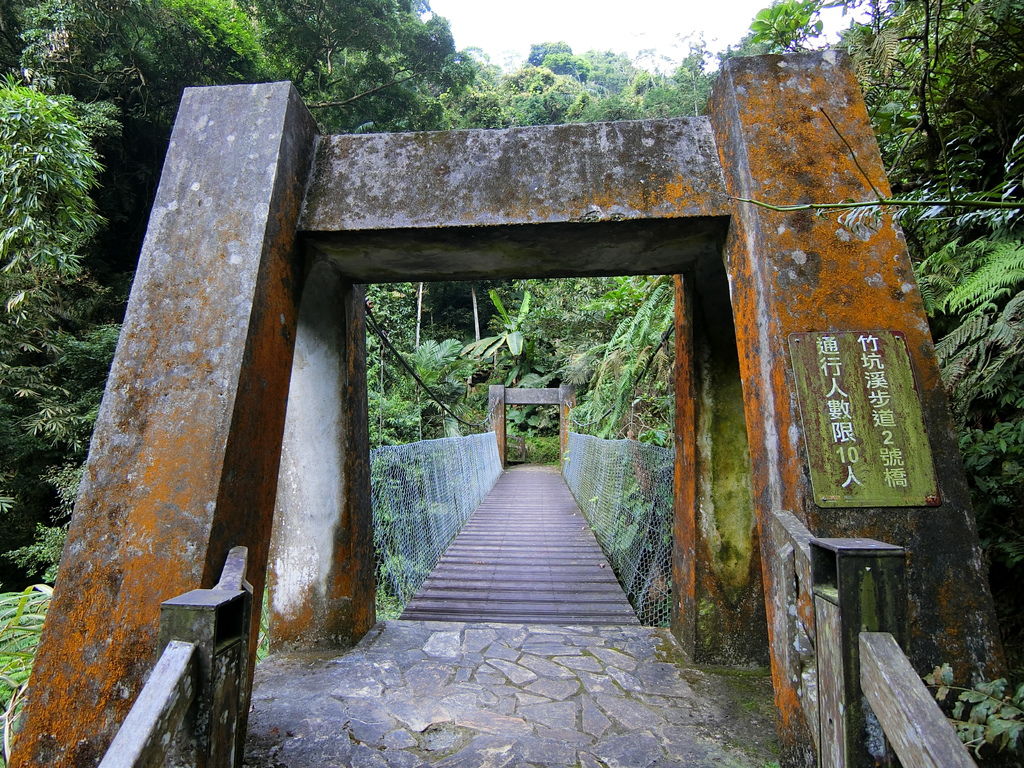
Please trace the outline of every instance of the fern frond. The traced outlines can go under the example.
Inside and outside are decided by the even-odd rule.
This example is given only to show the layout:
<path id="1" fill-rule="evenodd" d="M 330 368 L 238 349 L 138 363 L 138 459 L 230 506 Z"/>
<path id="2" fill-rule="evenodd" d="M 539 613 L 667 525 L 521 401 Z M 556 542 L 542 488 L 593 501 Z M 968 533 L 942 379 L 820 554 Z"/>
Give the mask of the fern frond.
<path id="1" fill-rule="evenodd" d="M 958 386 L 966 380 L 973 364 L 979 355 L 978 347 L 970 347 L 948 360 L 942 368 L 941 376 L 947 389 L 952 395 L 958 391 Z"/>
<path id="2" fill-rule="evenodd" d="M 965 280 L 948 293 L 943 302 L 943 309 L 950 312 L 976 311 L 1024 288 L 1024 241 L 1006 241 L 995 244 L 987 253 L 984 264 L 967 276 Z"/>
<path id="3" fill-rule="evenodd" d="M 985 314 L 974 314 L 969 316 L 957 327 L 940 340 L 936 345 L 936 351 L 940 364 L 944 365 L 962 348 L 980 339 L 987 333 L 990 322 L 989 316 Z"/>
<path id="4" fill-rule="evenodd" d="M 897 64 L 900 50 L 901 36 L 898 29 L 894 26 L 887 26 L 882 28 L 875 37 L 870 50 L 873 66 L 878 69 L 883 77 L 888 78 L 891 74 L 895 65 Z"/>

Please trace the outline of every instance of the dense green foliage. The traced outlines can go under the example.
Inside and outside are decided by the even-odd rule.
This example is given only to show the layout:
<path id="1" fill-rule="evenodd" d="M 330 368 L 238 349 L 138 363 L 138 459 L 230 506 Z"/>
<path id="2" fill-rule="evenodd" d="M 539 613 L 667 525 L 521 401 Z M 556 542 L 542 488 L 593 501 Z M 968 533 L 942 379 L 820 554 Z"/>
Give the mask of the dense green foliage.
<path id="1" fill-rule="evenodd" d="M 109 292 L 95 282 L 82 265 L 84 252 L 103 223 L 90 194 L 97 185 L 100 166 L 87 132 L 89 124 L 71 97 L 50 95 L 19 85 L 9 77 L 0 88 L 0 167 L 4 170 L 0 193 L 0 425 L 3 463 L 0 467 L 0 522 L 5 532 L 7 558 L 0 562 L 0 582 L 7 573 L 52 568 L 68 506 L 60 502 L 77 488 L 76 468 L 88 441 L 118 329 L 103 322 L 109 319 Z"/>
<path id="2" fill-rule="evenodd" d="M 32 89 L 19 86 L 14 78 L 8 77 L 0 91 L 0 167 L 4 167 L 4 184 L 0 191 L 0 269 L 9 273 L 51 268 L 64 273 L 77 269 L 80 250 L 95 233 L 102 221 L 97 215 L 90 192 L 96 185 L 100 165 L 78 117 L 74 114 L 71 98 L 47 95 Z"/>
<path id="3" fill-rule="evenodd" d="M 419 0 L 255 0 L 253 11 L 273 76 L 293 80 L 325 130 L 335 132 L 437 129 L 447 127 L 437 93 L 458 91 L 473 78 L 473 68 L 465 58 L 456 52 L 446 20 L 429 14 L 427 4 Z"/>
<path id="4" fill-rule="evenodd" d="M 26 684 L 30 675 L 52 588 L 45 585 L 35 585 L 14 593 L 0 593 L 0 730 L 2 734 L 2 742 L 0 750 L 0 766 L 5 765 L 10 752 L 13 735 L 11 727 L 15 716 L 21 709 Z"/>
<path id="5" fill-rule="evenodd" d="M 703 44 L 691 46 L 690 53 L 671 74 L 649 71 L 638 66 L 623 55 L 608 51 L 589 51 L 576 55 L 565 42 L 536 44 L 523 67 L 506 75 L 484 62 L 475 61 L 476 78 L 470 87 L 445 99 L 454 126 L 495 128 L 508 126 L 696 115 L 703 114 L 713 76 L 705 70 L 711 58 Z"/>

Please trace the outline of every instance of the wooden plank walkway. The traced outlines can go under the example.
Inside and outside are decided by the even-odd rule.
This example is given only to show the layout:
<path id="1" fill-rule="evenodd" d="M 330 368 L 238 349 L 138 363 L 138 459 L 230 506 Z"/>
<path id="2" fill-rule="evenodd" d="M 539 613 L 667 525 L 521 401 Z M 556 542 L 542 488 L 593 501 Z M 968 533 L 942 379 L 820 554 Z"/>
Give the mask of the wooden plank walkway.
<path id="1" fill-rule="evenodd" d="M 419 592 L 412 598 L 401 618 L 415 620 L 581 624 L 639 624 L 597 541 L 556 468 L 525 465 L 506 470 L 434 568 Z"/>

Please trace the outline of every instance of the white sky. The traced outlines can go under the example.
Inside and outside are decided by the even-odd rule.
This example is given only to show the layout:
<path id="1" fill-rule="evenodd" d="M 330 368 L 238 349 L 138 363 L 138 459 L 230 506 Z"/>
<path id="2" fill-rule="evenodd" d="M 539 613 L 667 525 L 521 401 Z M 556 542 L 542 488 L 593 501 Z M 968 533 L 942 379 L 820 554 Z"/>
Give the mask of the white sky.
<path id="1" fill-rule="evenodd" d="M 531 43 L 565 40 L 577 54 L 592 49 L 624 53 L 634 59 L 640 51 L 655 49 L 654 59 L 646 57 L 640 62 L 649 67 L 668 68 L 664 57 L 675 63 L 688 53 L 687 37 L 696 40 L 702 35 L 713 52 L 740 41 L 757 11 L 771 4 L 771 0 L 587 0 L 515 0 L 499 3 L 492 0 L 430 0 L 431 10 L 449 20 L 457 48 L 477 47 L 483 49 L 493 62 L 508 70 L 518 67 L 527 57 Z M 823 14 L 827 32 L 843 28 L 849 23 L 838 8 Z"/>

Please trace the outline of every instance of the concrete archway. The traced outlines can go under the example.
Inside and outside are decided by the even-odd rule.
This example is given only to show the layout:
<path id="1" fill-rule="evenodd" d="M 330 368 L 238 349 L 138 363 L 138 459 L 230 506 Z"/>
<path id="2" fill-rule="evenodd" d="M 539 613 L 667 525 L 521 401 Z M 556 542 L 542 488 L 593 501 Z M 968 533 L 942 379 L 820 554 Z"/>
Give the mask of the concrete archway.
<path id="1" fill-rule="evenodd" d="M 322 136 L 288 83 L 188 90 L 179 113 L 44 635 L 14 765 L 84 766 L 96 761 L 131 704 L 152 662 L 159 602 L 188 589 L 211 586 L 228 547 L 248 544 L 257 594 L 261 593 L 274 516 L 303 542 L 303 526 L 333 520 L 333 535 L 301 557 L 285 542 L 280 579 L 305 600 L 290 625 L 310 642 L 349 642 L 372 624 L 372 551 L 368 541 L 361 282 L 623 274 L 677 274 L 677 355 L 675 631 L 691 652 L 724 647 L 720 641 L 764 612 L 784 745 L 797 751 L 809 745 L 781 595 L 786 585 L 765 522 L 775 510 L 790 510 L 820 536 L 871 536 L 908 547 L 911 656 L 920 667 L 954 657 L 979 670 L 999 655 L 994 620 L 964 481 L 925 317 L 902 236 L 886 215 L 874 230 L 849 231 L 833 218 L 766 209 L 742 201 L 752 197 L 772 204 L 869 198 L 888 187 L 857 83 L 844 57 L 833 52 L 730 60 L 718 78 L 708 117 L 428 134 Z M 901 334 L 917 382 L 925 441 L 940 488 L 934 505 L 820 505 L 813 487 L 796 371 L 787 343 L 792 334 L 864 332 L 881 328 Z M 749 458 L 750 546 L 737 554 L 736 519 L 701 495 L 716 489 L 701 486 L 701 436 L 734 432 L 740 415 Z M 342 470 L 324 508 L 299 510 L 302 490 L 289 494 L 290 466 L 300 480 L 310 461 L 298 455 L 314 427 Z M 313 398 L 340 398 L 336 419 L 284 417 L 290 384 Z M 719 355 L 724 335 L 700 324 L 718 313 L 728 316 L 735 354 Z M 717 378 L 731 393 L 718 410 L 704 399 Z M 335 337 L 341 346 L 325 361 L 318 338 Z M 296 377 L 292 355 L 316 368 L 307 378 Z"/>

